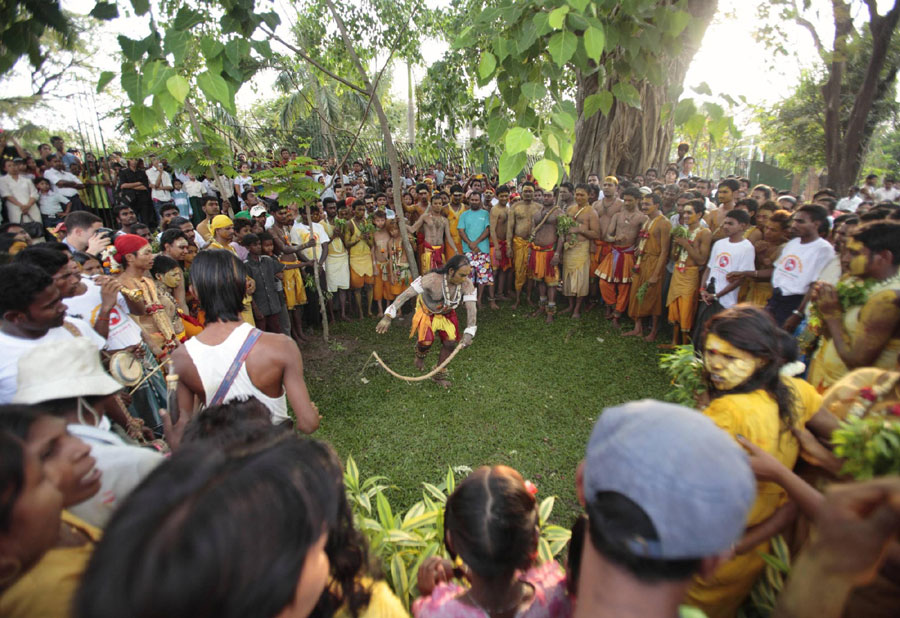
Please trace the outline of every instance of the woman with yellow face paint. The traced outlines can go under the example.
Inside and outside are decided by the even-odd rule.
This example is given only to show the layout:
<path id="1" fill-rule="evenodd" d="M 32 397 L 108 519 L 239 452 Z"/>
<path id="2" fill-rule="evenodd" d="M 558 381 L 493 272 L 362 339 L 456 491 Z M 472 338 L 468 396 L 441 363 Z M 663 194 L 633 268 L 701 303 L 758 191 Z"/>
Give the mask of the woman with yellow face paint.
<path id="1" fill-rule="evenodd" d="M 877 221 L 859 227 L 847 241 L 841 261 L 848 266 L 848 274 L 861 279 L 870 279 L 876 282 L 869 290 L 864 303 L 844 310 L 834 287 L 823 283 L 815 284 L 812 299 L 818 308 L 828 338 L 822 343 L 812 359 L 809 378 L 811 383 L 822 392 L 852 370 L 859 367 L 894 368 L 900 348 L 900 276 L 897 271 L 900 260 L 900 223 L 889 221 Z"/>
<path id="2" fill-rule="evenodd" d="M 741 436 L 774 456 L 789 469 L 793 468 L 799 453 L 799 444 L 790 429 L 804 427 L 820 409 L 822 398 L 807 382 L 793 377 L 783 377 L 780 372 L 784 364 L 796 360 L 797 350 L 793 339 L 762 309 L 746 304 L 739 304 L 718 314 L 709 320 L 703 342 L 703 358 L 711 402 L 703 412 L 721 428 L 736 437 Z M 774 482 L 758 482 L 756 500 L 749 514 L 745 536 L 735 546 L 735 556 L 721 564 L 710 578 L 696 577 L 688 593 L 687 603 L 704 610 L 709 618 L 733 618 L 765 566 L 761 555 L 769 551 L 769 536 L 777 534 L 777 529 L 760 535 L 781 521 L 790 522 L 788 509 L 778 511 L 788 502 L 785 490 Z"/>

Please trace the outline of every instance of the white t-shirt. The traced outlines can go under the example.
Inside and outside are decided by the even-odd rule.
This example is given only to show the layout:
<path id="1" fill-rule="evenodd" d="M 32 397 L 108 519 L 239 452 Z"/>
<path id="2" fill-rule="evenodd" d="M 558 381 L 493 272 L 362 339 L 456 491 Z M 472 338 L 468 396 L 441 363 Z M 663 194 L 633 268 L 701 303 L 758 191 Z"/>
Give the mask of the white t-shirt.
<path id="1" fill-rule="evenodd" d="M 43 177 L 50 182 L 54 189 L 67 198 L 72 198 L 78 194 L 78 190 L 70 187 L 65 188 L 57 187 L 57 183 L 61 181 L 81 183 L 80 179 L 72 173 L 65 171 L 60 172 L 54 168 L 49 168 L 44 173 Z"/>
<path id="2" fill-rule="evenodd" d="M 235 187 L 240 189 L 237 192 L 239 203 L 243 205 L 244 201 L 242 195 L 245 190 L 249 187 L 253 187 L 253 182 L 251 176 L 244 176 L 240 175 L 235 178 L 234 183 Z"/>
<path id="3" fill-rule="evenodd" d="M 785 245 L 775 265 L 775 269 L 772 276 L 772 284 L 774 288 L 780 289 L 784 296 L 805 294 L 811 284 L 819 278 L 819 274 L 835 255 L 834 249 L 826 240 L 819 238 L 812 242 L 803 245 L 799 238 L 794 238 Z"/>
<path id="4" fill-rule="evenodd" d="M 52 217 L 63 211 L 70 200 L 58 192 L 51 191 L 39 195 L 38 203 L 41 214 Z"/>
<path id="5" fill-rule="evenodd" d="M 171 177 L 167 171 L 160 171 L 154 167 L 150 167 L 146 172 L 151 189 L 151 198 L 163 202 L 167 202 L 172 200 L 170 191 L 161 189 L 151 188 L 155 185 L 161 173 L 162 177 L 161 186 L 173 186 Z"/>
<path id="6" fill-rule="evenodd" d="M 202 197 L 204 193 L 204 186 L 200 181 L 187 179 L 189 180 L 183 182 L 183 190 L 187 193 L 189 197 Z"/>
<path id="7" fill-rule="evenodd" d="M 13 197 L 22 204 L 26 204 L 29 200 L 33 198 L 37 200 L 39 196 L 35 185 L 33 181 L 20 175 L 15 180 L 10 174 L 0 176 L 0 197 L 6 198 Z"/>
<path id="8" fill-rule="evenodd" d="M 18 360 L 27 352 L 37 346 L 45 343 L 69 339 L 75 336 L 63 326 L 50 329 L 42 338 L 30 339 L 16 337 L 0 332 L 0 378 L 0 404 L 6 404 L 11 401 L 18 387 Z M 66 318 L 66 322 L 76 327 L 82 336 L 90 340 L 99 351 L 107 343 L 88 323 L 82 320 L 71 318 Z"/>
<path id="9" fill-rule="evenodd" d="M 316 261 L 321 257 L 321 250 L 322 244 L 330 241 L 330 238 L 324 227 L 320 223 L 312 222 L 313 232 L 317 246 L 305 249 L 301 252 L 305 260 Z M 296 220 L 291 229 L 290 236 L 292 244 L 301 245 L 309 241 L 310 237 L 310 233 L 309 226 Z"/>
<path id="10" fill-rule="evenodd" d="M 755 260 L 755 250 L 752 244 L 746 238 L 736 243 L 732 243 L 727 237 L 716 242 L 713 246 L 708 263 L 710 273 L 708 283 L 715 280 L 715 287 L 717 291 L 725 288 L 729 283 L 726 278 L 727 274 L 732 272 L 754 270 Z M 736 304 L 740 285 L 723 296 L 719 295 L 718 300 L 723 308 L 728 308 Z"/>
<path id="11" fill-rule="evenodd" d="M 895 202 L 900 196 L 900 189 L 893 185 L 890 190 L 883 187 L 881 187 L 874 192 L 874 199 L 876 203 L 884 201 L 888 201 Z"/>
<path id="12" fill-rule="evenodd" d="M 862 197 L 857 194 L 853 197 L 845 197 L 838 201 L 835 207 L 836 210 L 852 212 L 856 212 L 859 205 L 862 201 Z"/>
<path id="13" fill-rule="evenodd" d="M 140 326 L 130 317 L 128 307 L 124 298 L 120 292 L 115 305 L 109 315 L 109 330 L 106 349 L 113 350 L 119 350 L 134 346 L 140 343 L 142 339 Z M 65 299 L 64 303 L 67 307 L 67 315 L 83 320 L 92 325 L 96 322 L 102 303 L 100 287 L 97 283 L 86 277 L 82 277 L 82 281 L 87 285 L 87 291 L 79 296 Z"/>

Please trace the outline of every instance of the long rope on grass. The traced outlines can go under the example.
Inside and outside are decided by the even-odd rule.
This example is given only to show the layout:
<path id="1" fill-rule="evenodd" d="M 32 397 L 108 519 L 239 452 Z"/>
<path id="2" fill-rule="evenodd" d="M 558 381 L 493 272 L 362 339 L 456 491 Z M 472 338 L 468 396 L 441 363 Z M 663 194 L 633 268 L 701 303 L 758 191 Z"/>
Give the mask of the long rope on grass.
<path id="1" fill-rule="evenodd" d="M 416 382 L 426 380 L 432 377 L 444 369 L 465 346 L 458 345 L 445 360 L 432 370 L 425 375 L 412 377 L 400 375 L 389 367 L 374 350 L 371 354 L 370 359 L 373 358 L 390 374 L 396 378 L 409 382 Z"/>

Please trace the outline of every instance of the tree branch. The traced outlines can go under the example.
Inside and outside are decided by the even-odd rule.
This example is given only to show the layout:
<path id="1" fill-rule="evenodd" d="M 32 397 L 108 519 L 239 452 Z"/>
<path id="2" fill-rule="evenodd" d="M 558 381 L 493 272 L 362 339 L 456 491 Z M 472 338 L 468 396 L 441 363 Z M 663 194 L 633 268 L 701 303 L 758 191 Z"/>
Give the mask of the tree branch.
<path id="1" fill-rule="evenodd" d="M 365 89 L 341 77 L 330 71 L 313 59 L 304 53 L 297 47 L 289 43 L 269 29 L 263 26 L 262 31 L 279 42 L 299 56 L 304 60 L 318 69 L 333 79 L 362 94 L 368 94 Z"/>
<path id="2" fill-rule="evenodd" d="M 826 60 L 827 51 L 824 47 L 818 34 L 813 24 L 802 16 L 799 8 L 797 5 L 796 0 L 793 0 L 794 20 L 797 24 L 805 28 L 811 35 L 815 46 L 818 53 L 823 60 Z"/>

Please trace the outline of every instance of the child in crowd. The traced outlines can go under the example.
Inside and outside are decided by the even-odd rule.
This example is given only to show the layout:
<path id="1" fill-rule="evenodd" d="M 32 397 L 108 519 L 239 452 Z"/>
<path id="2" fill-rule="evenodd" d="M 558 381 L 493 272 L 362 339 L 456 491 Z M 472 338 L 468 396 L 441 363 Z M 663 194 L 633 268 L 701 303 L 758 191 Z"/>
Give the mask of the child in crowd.
<path id="1" fill-rule="evenodd" d="M 458 571 L 450 561 L 437 557 L 428 558 L 419 569 L 418 582 L 421 598 L 413 604 L 413 615 L 417 618 L 457 618 L 493 616 L 515 616 L 532 618 L 569 617 L 573 609 L 566 593 L 565 576 L 557 563 L 553 561 L 534 567 L 539 536 L 537 501 L 518 471 L 505 466 L 481 467 L 459 484 L 446 502 L 444 542 L 451 556 L 461 558 L 466 568 Z M 470 587 L 452 582 L 453 578 L 469 580 Z"/>
<path id="2" fill-rule="evenodd" d="M 391 289 L 391 268 L 390 253 L 391 237 L 386 225 L 387 219 L 384 211 L 376 210 L 372 215 L 372 221 L 375 227 L 372 245 L 372 258 L 374 266 L 374 299 L 377 306 L 379 318 L 384 315 L 384 300 L 391 301 L 395 298 Z"/>
<path id="3" fill-rule="evenodd" d="M 278 292 L 280 309 L 279 318 L 282 333 L 290 337 L 290 316 L 287 310 L 282 279 L 283 275 L 276 276 L 275 288 Z M 259 238 L 262 255 L 277 261 L 284 266 L 275 256 L 275 247 L 274 238 L 267 232 L 264 231 L 255 235 Z"/>
<path id="4" fill-rule="evenodd" d="M 181 180 L 176 177 L 173 181 L 173 190 L 171 194 L 172 199 L 178 208 L 179 216 L 190 219 L 192 214 L 189 195 L 185 189 Z"/>
<path id="5" fill-rule="evenodd" d="M 71 206 L 70 200 L 57 191 L 52 191 L 50 182 L 46 179 L 41 178 L 36 180 L 36 185 L 39 195 L 38 202 L 44 225 L 48 226 L 55 225 L 61 221 L 70 212 Z"/>

